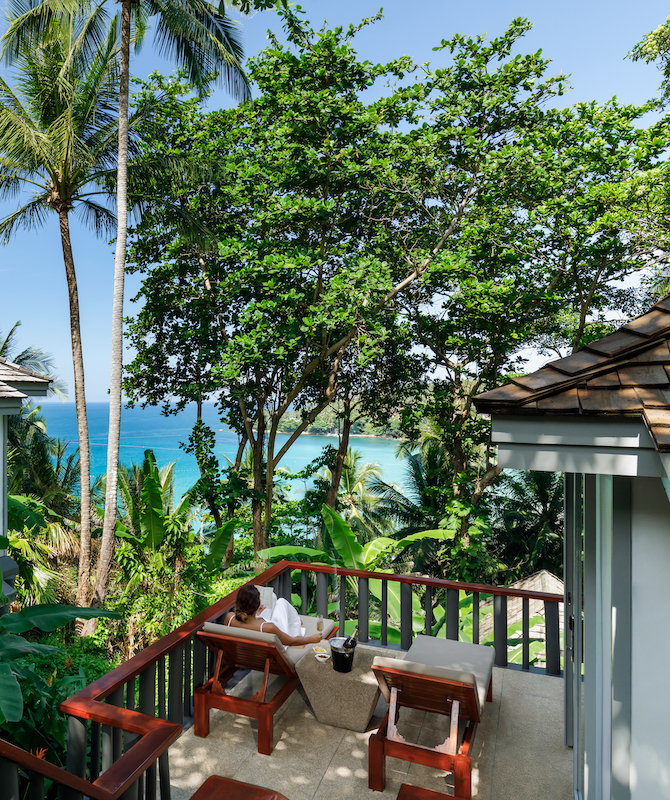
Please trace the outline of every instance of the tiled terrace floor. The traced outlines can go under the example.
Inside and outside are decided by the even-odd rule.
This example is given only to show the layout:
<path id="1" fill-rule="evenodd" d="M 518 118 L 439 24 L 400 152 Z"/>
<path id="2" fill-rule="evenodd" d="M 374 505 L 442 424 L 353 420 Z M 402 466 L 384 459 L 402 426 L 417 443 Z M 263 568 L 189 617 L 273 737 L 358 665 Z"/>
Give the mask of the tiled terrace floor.
<path id="1" fill-rule="evenodd" d="M 275 749 L 270 757 L 257 752 L 256 721 L 215 710 L 211 711 L 211 732 L 207 738 L 195 738 L 192 727 L 169 749 L 173 800 L 187 800 L 209 775 L 216 774 L 279 791 L 290 800 L 382 800 L 396 797 L 402 782 L 453 794 L 451 777 L 432 769 L 387 758 L 387 785 L 383 794 L 367 789 L 367 738 L 380 722 L 374 716 L 367 733 L 356 733 L 318 723 L 301 692 L 295 691 L 275 719 Z M 563 682 L 558 678 L 494 668 L 492 703 L 488 703 L 473 746 L 473 796 L 481 800 L 572 800 L 572 751 L 563 744 Z M 398 730 L 409 740 L 431 745 L 440 743 L 446 736 L 445 716 L 412 712 L 402 709 Z M 258 674 L 252 673 L 235 688 L 246 695 Z M 385 711 L 381 700 L 376 713 Z"/>

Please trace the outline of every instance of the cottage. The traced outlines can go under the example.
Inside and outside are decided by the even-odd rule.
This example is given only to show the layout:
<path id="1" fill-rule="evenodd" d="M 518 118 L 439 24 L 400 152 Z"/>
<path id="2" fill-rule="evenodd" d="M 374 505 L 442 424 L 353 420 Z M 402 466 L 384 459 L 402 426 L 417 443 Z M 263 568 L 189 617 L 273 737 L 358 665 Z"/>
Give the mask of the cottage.
<path id="1" fill-rule="evenodd" d="M 670 698 L 667 691 L 667 672 L 670 661 L 670 593 L 667 588 L 670 566 L 670 296 L 647 312 L 612 334 L 509 384 L 480 395 L 475 402 L 479 413 L 491 414 L 500 467 L 565 472 L 565 612 L 570 623 L 565 642 L 566 743 L 574 747 L 574 797 L 594 800 L 660 800 L 670 797 Z"/>
<path id="2" fill-rule="evenodd" d="M 0 538 L 7 536 L 7 485 L 8 481 L 7 468 L 7 444 L 8 416 L 19 413 L 24 400 L 30 397 L 46 395 L 51 379 L 12 363 L 0 357 Z M 15 562 L 6 554 L 6 550 L 0 549 L 0 567 L 2 578 L 2 593 L 11 601 L 15 595 L 12 585 L 17 569 Z"/>

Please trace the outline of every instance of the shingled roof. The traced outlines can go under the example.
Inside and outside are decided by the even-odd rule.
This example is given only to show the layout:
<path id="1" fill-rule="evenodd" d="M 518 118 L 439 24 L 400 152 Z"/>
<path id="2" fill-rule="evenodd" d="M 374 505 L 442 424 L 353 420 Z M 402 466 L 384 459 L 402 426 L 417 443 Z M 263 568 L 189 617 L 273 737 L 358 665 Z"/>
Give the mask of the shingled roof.
<path id="1" fill-rule="evenodd" d="M 477 396 L 474 403 L 480 413 L 511 415 L 534 415 L 641 416 L 647 425 L 659 452 L 670 452 L 670 295 L 653 306 L 650 311 L 636 318 L 609 336 L 589 344 L 570 356 L 551 362 L 532 374 L 515 378 L 510 383 Z"/>
<path id="2" fill-rule="evenodd" d="M 43 375 L 15 364 L 0 357 L 0 398 L 25 398 L 26 396 L 18 387 L 24 388 L 31 386 L 45 388 L 48 384 L 52 382 L 52 379 Z"/>

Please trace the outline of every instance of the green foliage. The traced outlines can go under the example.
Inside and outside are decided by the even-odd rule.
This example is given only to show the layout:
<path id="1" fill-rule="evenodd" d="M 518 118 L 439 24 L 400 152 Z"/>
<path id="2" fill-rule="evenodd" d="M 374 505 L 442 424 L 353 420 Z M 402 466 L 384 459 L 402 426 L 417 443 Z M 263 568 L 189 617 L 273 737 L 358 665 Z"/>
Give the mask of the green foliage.
<path id="1" fill-rule="evenodd" d="M 51 758 L 57 760 L 63 755 L 66 738 L 66 721 L 58 712 L 59 703 L 72 691 L 73 685 L 78 689 L 85 685 L 85 675 L 81 667 L 77 675 L 57 682 L 43 679 L 36 667 L 36 659 L 43 657 L 50 658 L 63 652 L 52 646 L 33 641 L 16 634 L 27 633 L 35 629 L 51 632 L 68 624 L 76 618 L 118 618 L 118 614 L 102 609 L 86 609 L 56 605 L 37 606 L 3 615 L 0 620 L 0 729 L 21 747 L 35 750 L 45 748 L 51 753 Z"/>

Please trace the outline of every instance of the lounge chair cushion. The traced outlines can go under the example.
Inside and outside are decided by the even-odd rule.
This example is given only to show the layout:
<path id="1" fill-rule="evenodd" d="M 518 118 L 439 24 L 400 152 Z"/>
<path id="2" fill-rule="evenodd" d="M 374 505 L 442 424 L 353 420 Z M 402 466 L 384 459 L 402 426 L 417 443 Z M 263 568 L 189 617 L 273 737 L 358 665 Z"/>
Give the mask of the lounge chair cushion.
<path id="1" fill-rule="evenodd" d="M 480 714 L 483 710 L 492 673 L 494 658 L 493 648 L 458 641 L 442 639 L 419 634 L 403 659 L 375 658 L 374 664 L 391 669 L 400 669 L 412 673 L 472 684 L 475 688 Z M 384 680 L 379 676 L 381 689 L 386 699 L 389 700 L 389 690 Z"/>
<path id="2" fill-rule="evenodd" d="M 280 652 L 285 652 L 286 648 L 281 642 L 279 638 L 274 634 L 252 630 L 240 627 L 235 627 L 223 624 L 205 622 L 203 628 L 204 632 L 230 636 L 235 638 L 246 639 L 253 641 L 269 643 L 275 645 Z"/>
<path id="3" fill-rule="evenodd" d="M 279 652 L 283 652 L 288 659 L 294 666 L 313 646 L 308 645 L 293 647 L 283 645 L 277 635 L 270 633 L 255 631 L 236 626 L 206 622 L 202 628 L 206 632 L 220 634 L 256 641 L 274 644 Z M 317 618 L 300 615 L 301 623 L 305 630 L 305 635 L 309 636 L 316 633 Z M 327 637 L 334 629 L 335 623 L 329 619 L 324 619 L 323 637 Z"/>

